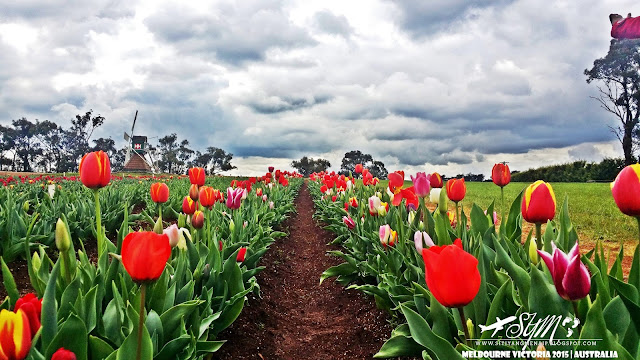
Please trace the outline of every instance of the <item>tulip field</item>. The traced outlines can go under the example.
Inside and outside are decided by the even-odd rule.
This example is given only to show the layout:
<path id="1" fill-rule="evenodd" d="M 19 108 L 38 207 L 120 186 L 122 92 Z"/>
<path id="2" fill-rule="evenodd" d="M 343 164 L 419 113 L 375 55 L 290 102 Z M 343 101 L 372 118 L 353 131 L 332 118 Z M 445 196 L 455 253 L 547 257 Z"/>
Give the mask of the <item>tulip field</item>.
<path id="1" fill-rule="evenodd" d="M 418 173 L 407 187 L 403 171 L 389 174 L 388 184 L 357 186 L 352 181 L 333 174 L 314 174 L 310 186 L 315 198 L 318 219 L 337 235 L 334 242 L 344 249 L 331 252 L 343 259 L 343 263 L 325 270 L 320 280 L 335 278 L 337 282 L 373 296 L 377 304 L 391 313 L 399 324 L 375 357 L 382 358 L 409 356 L 430 359 L 502 358 L 507 355 L 519 358 L 639 358 L 640 300 L 640 250 L 634 249 L 628 277 L 623 272 L 624 249 L 620 250 L 613 265 L 609 267 L 602 244 L 597 238 L 594 249 L 581 253 L 579 237 L 568 213 L 570 199 L 557 203 L 552 185 L 539 181 L 522 190 L 503 212 L 499 207 L 502 196 L 483 208 L 475 204 L 465 207 L 457 206 L 467 196 L 467 186 L 462 179 L 452 179 L 444 183 L 437 174 Z M 640 164 L 623 169 L 611 188 L 615 203 L 624 214 L 635 217 L 640 216 L 640 199 L 636 198 Z M 498 193 L 509 183 L 509 175 L 496 174 L 494 169 L 492 185 Z M 523 221 L 532 224 L 530 233 L 523 233 Z"/>
<path id="2" fill-rule="evenodd" d="M 634 241 L 640 230 L 640 199 L 640 164 L 626 167 L 611 184 L 551 184 L 541 181 L 530 184 L 511 184 L 508 165 L 494 165 L 491 183 L 466 184 L 463 178 L 445 181 L 437 174 L 418 173 L 406 179 L 403 171 L 390 172 L 387 180 L 380 181 L 360 165 L 349 176 L 330 172 L 314 173 L 304 182 L 299 174 L 269 168 L 262 177 L 239 178 L 207 176 L 203 168 L 190 168 L 188 175 L 112 175 L 108 157 L 101 151 L 84 155 L 77 176 L 35 175 L 0 178 L 0 260 L 4 298 L 0 304 L 0 359 L 208 359 L 225 344 L 224 331 L 234 325 L 250 296 L 260 302 L 260 274 L 266 267 L 259 262 L 272 245 L 288 235 L 277 227 L 296 210 L 294 203 L 301 187 L 309 200 L 308 188 L 315 206 L 315 219 L 334 234 L 332 255 L 341 261 L 316 275 L 322 287 L 330 281 L 365 294 L 388 314 L 395 328 L 374 356 L 380 358 L 466 359 L 471 358 L 609 358 L 640 359 L 640 250 Z M 28 279 L 16 279 L 10 268 L 15 261 L 26 261 Z M 633 243 L 633 249 L 617 248 L 615 254 L 605 243 Z M 27 280 L 31 290 L 26 294 L 17 288 L 17 280 Z M 305 254 L 291 254 L 309 262 Z"/>
<path id="3" fill-rule="evenodd" d="M 5 178 L 0 189 L 0 218 L 2 281 L 7 295 L 0 306 L 0 359 L 201 359 L 216 351 L 225 341 L 217 335 L 233 323 L 243 309 L 245 295 L 261 291 L 254 276 L 264 268 L 257 263 L 271 244 L 285 234 L 274 229 L 294 209 L 292 203 L 301 184 L 297 174 L 272 171 L 259 178 L 237 179 L 206 177 L 202 168 L 192 168 L 189 176 L 121 177 L 111 175 L 108 158 L 101 152 L 87 154 L 82 160 L 78 177 L 41 176 L 26 178 Z M 33 292 L 21 297 L 6 261 L 26 257 L 29 277 Z M 90 242 L 98 252 L 86 250 Z"/>

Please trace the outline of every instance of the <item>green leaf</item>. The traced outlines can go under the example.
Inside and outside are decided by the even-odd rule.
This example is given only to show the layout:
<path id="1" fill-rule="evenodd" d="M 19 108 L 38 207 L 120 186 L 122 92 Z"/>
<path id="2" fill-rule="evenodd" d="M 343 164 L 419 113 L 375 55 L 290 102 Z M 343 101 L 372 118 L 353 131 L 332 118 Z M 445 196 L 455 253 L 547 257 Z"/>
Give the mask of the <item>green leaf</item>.
<path id="1" fill-rule="evenodd" d="M 60 329 L 47 347 L 46 356 L 49 359 L 56 351 L 62 347 L 73 352 L 78 360 L 88 360 L 88 339 L 87 330 L 82 320 L 76 315 L 73 314 L 63 321 Z"/>
<path id="2" fill-rule="evenodd" d="M 53 268 L 46 287 L 44 296 L 42 301 L 41 320 L 42 330 L 41 328 L 42 348 L 47 349 L 49 345 L 56 335 L 58 328 L 57 324 L 56 291 L 56 283 L 59 271 L 60 262 L 56 262 Z"/>
<path id="3" fill-rule="evenodd" d="M 191 337 L 186 334 L 178 337 L 168 342 L 161 350 L 155 358 L 155 360 L 173 360 L 179 357 L 176 355 L 183 353 L 191 342 Z"/>
<path id="4" fill-rule="evenodd" d="M 379 352 L 374 355 L 374 358 L 412 357 L 420 356 L 421 353 L 425 348 L 419 344 L 411 337 L 409 328 L 407 324 L 403 324 L 393 331 L 390 338 L 385 342 Z"/>
<path id="5" fill-rule="evenodd" d="M 3 283 L 9 297 L 9 304 L 11 309 L 13 309 L 17 301 L 20 297 L 14 278 L 9 269 L 1 255 L 0 257 L 0 261 L 2 269 Z"/>
<path id="6" fill-rule="evenodd" d="M 323 272 L 320 279 L 320 285 L 326 279 L 331 277 L 340 276 L 350 275 L 358 272 L 357 267 L 349 263 L 343 263 L 338 265 L 331 267 Z"/>
<path id="7" fill-rule="evenodd" d="M 196 344 L 196 354 L 199 355 L 208 354 L 213 353 L 220 349 L 220 347 L 227 341 L 225 340 L 221 341 L 198 341 Z"/>
<path id="8" fill-rule="evenodd" d="M 161 315 L 160 318 L 161 319 L 163 328 L 165 332 L 165 336 L 172 337 L 170 335 L 180 331 L 179 325 L 181 320 L 189 316 L 198 306 L 203 301 L 197 300 L 191 300 L 172 307 Z"/>
<path id="9" fill-rule="evenodd" d="M 127 360 L 134 359 L 137 352 L 138 340 L 138 321 L 133 321 L 134 326 L 132 331 L 126 338 L 117 352 L 116 360 Z M 153 345 L 149 334 L 145 326 L 143 326 L 141 341 L 141 354 L 139 360 L 153 360 Z M 134 312 L 136 310 L 130 310 Z"/>
<path id="10" fill-rule="evenodd" d="M 89 335 L 89 339 L 88 343 L 89 347 L 89 355 L 91 359 L 104 359 L 116 351 L 112 348 L 109 344 L 103 340 L 95 336 Z"/>
<path id="11" fill-rule="evenodd" d="M 446 340 L 434 334 L 426 320 L 417 313 L 409 308 L 405 305 L 400 305 L 400 308 L 407 320 L 410 329 L 411 335 L 416 342 L 426 348 L 440 360 L 452 360 L 456 359 L 460 360 L 464 360 L 460 353 L 456 351 L 454 347 Z"/>
<path id="12" fill-rule="evenodd" d="M 525 301 L 528 299 L 531 286 L 531 279 L 528 273 L 522 268 L 516 265 L 500 244 L 500 241 L 494 241 L 496 253 L 496 265 L 505 269 L 520 292 L 520 297 Z"/>
<path id="13" fill-rule="evenodd" d="M 607 329 L 600 302 L 597 297 L 596 300 L 592 305 L 586 317 L 586 320 L 580 334 L 580 339 L 602 339 L 597 342 L 597 349 L 600 350 L 617 351 L 620 358 L 632 360 L 632 356 L 618 343 L 612 333 Z M 594 346 L 581 343 L 576 348 L 576 350 L 594 350 Z"/>

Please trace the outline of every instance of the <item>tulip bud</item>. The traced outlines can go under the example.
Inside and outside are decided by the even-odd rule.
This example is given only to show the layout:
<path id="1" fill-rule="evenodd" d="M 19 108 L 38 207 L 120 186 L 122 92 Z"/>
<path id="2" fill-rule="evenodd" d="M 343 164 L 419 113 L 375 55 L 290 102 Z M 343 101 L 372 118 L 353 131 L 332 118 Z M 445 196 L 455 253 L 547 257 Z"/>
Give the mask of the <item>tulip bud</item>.
<path id="1" fill-rule="evenodd" d="M 186 226 L 186 215 L 182 213 L 181 212 L 178 216 L 178 220 L 177 224 L 179 228 L 182 228 Z"/>
<path id="2" fill-rule="evenodd" d="M 231 219 L 229 223 L 229 229 L 232 233 L 233 232 L 235 228 L 235 224 L 233 219 Z"/>
<path id="3" fill-rule="evenodd" d="M 272 200 L 269 205 L 269 207 L 271 210 L 274 209 L 274 203 Z"/>
<path id="4" fill-rule="evenodd" d="M 202 211 L 198 210 L 196 210 L 191 221 L 192 226 L 197 229 L 201 229 L 203 227 L 204 223 L 204 215 Z"/>
<path id="5" fill-rule="evenodd" d="M 178 243 L 180 239 L 180 231 L 177 225 L 173 224 L 167 228 L 163 230 L 163 233 L 167 235 L 169 239 L 169 242 L 172 248 L 173 248 L 178 245 Z"/>
<path id="6" fill-rule="evenodd" d="M 38 272 L 41 266 L 41 260 L 37 252 L 34 252 L 32 258 L 32 269 L 35 271 L 33 272 Z"/>
<path id="7" fill-rule="evenodd" d="M 409 211 L 408 218 L 408 223 L 411 224 L 412 224 L 415 219 L 416 211 Z"/>
<path id="8" fill-rule="evenodd" d="M 211 271 L 210 264 L 207 263 L 204 267 L 203 269 L 203 273 L 202 278 L 204 282 L 208 281 L 208 280 L 210 276 Z"/>
<path id="9" fill-rule="evenodd" d="M 56 246 L 60 252 L 64 252 L 68 251 L 71 245 L 71 241 L 68 233 L 66 224 L 61 220 L 63 219 L 58 219 L 56 224 L 55 235 L 55 240 Z"/>
<path id="10" fill-rule="evenodd" d="M 193 201 L 197 201 L 199 198 L 199 192 L 198 185 L 194 184 L 192 184 L 189 191 L 189 196 Z"/>
<path id="11" fill-rule="evenodd" d="M 28 212 L 29 210 L 30 204 L 28 200 L 23 203 L 23 207 L 22 208 L 24 212 Z"/>
<path id="12" fill-rule="evenodd" d="M 159 216 L 154 226 L 153 231 L 158 234 L 162 234 L 163 232 L 163 225 L 162 220 Z"/>
<path id="13" fill-rule="evenodd" d="M 537 245 L 536 238 L 532 237 L 530 241 L 529 246 L 528 252 L 532 263 L 535 265 L 537 265 L 539 261 L 539 257 L 537 251 Z"/>
<path id="14" fill-rule="evenodd" d="M 243 247 L 241 248 L 240 248 L 236 258 L 237 262 L 242 262 L 244 261 L 246 256 L 247 248 Z"/>
<path id="15" fill-rule="evenodd" d="M 51 360 L 77 360 L 76 356 L 73 352 L 62 347 L 61 347 L 52 355 Z"/>
<path id="16" fill-rule="evenodd" d="M 473 339 L 475 334 L 474 333 L 474 326 L 473 321 L 469 318 L 466 323 L 466 324 L 470 338 Z"/>
<path id="17" fill-rule="evenodd" d="M 446 191 L 439 191 L 439 195 L 438 206 L 439 212 L 444 216 L 447 212 L 447 203 L 448 199 L 447 196 Z"/>

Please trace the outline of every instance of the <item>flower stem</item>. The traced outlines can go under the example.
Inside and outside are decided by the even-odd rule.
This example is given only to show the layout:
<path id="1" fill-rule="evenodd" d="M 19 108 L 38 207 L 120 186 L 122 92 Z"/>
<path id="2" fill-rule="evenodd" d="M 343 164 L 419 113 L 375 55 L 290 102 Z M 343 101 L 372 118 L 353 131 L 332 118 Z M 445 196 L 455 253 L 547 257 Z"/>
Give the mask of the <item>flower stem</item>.
<path id="1" fill-rule="evenodd" d="M 538 250 L 542 250 L 543 246 L 543 244 L 541 236 L 541 228 L 542 224 L 541 223 L 537 223 L 535 224 L 536 232 L 536 237 Z"/>
<path id="2" fill-rule="evenodd" d="M 142 336 L 144 323 L 145 309 L 145 304 L 146 284 L 143 283 L 141 286 L 140 310 L 139 313 L 139 322 L 137 344 L 136 359 L 139 360 L 141 359 L 142 341 Z"/>
<path id="3" fill-rule="evenodd" d="M 456 226 L 458 229 L 460 229 L 461 223 L 460 215 L 459 204 L 458 202 L 455 202 L 456 212 L 456 216 L 457 226 Z M 459 238 L 461 235 L 461 231 L 459 230 L 458 233 Z"/>
<path id="4" fill-rule="evenodd" d="M 501 222 L 502 224 L 505 220 L 505 215 L 504 198 L 504 187 L 500 187 L 501 191 L 501 208 L 502 212 L 501 217 Z"/>
<path id="5" fill-rule="evenodd" d="M 64 275 L 68 286 L 71 282 L 71 271 L 68 256 L 69 251 L 61 251 L 60 254 L 64 270 Z"/>
<path id="6" fill-rule="evenodd" d="M 574 313 L 575 317 L 579 319 L 579 312 L 578 308 L 577 301 L 571 301 L 572 305 L 573 305 Z M 578 335 L 580 334 L 581 328 L 581 321 L 578 325 Z"/>
<path id="7" fill-rule="evenodd" d="M 465 341 L 468 346 L 471 346 L 469 332 L 466 324 L 466 320 L 463 307 L 458 307 L 459 314 L 462 325 L 464 331 L 465 337 Z"/>
<path id="8" fill-rule="evenodd" d="M 96 224 L 96 231 L 98 251 L 98 260 L 101 256 L 104 251 L 103 246 L 104 248 L 104 241 L 102 235 L 101 214 L 99 194 L 99 189 L 95 189 L 94 192 L 95 202 Z"/>
<path id="9" fill-rule="evenodd" d="M 162 222 L 162 204 L 159 203 L 158 205 L 159 211 L 159 218 L 161 219 L 160 221 Z"/>

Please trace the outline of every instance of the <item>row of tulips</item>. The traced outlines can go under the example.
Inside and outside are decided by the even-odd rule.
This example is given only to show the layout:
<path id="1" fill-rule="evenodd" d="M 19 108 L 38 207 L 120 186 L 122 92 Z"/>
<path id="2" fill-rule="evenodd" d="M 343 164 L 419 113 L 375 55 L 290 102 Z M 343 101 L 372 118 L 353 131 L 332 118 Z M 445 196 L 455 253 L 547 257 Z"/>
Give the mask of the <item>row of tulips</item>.
<path id="1" fill-rule="evenodd" d="M 293 209 L 293 199 L 301 182 L 292 178 L 287 186 L 253 182 L 254 191 L 243 188 L 231 188 L 228 192 L 242 191 L 238 206 L 229 207 L 225 202 L 217 201 L 208 208 L 198 203 L 193 214 L 178 213 L 176 224 L 168 225 L 159 214 L 173 198 L 185 199 L 185 195 L 194 202 L 205 200 L 208 179 L 199 175 L 189 179 L 189 186 L 181 186 L 182 192 L 173 192 L 171 181 L 146 186 L 146 192 L 157 207 L 148 209 L 149 223 L 143 226 L 154 231 L 133 231 L 126 206 L 120 228 L 112 238 L 101 224 L 100 198 L 109 187 L 107 167 L 100 154 L 88 154 L 80 167 L 80 176 L 95 194 L 98 250 L 98 263 L 91 263 L 82 242 L 74 241 L 68 221 L 63 213 L 55 225 L 54 238 L 59 254 L 54 260 L 41 244 L 33 255 L 30 237 L 35 221 L 30 222 L 23 250 L 26 254 L 29 275 L 35 294 L 20 298 L 12 276 L 5 263 L 1 260 L 4 285 L 9 295 L 0 305 L 0 359 L 204 359 L 221 347 L 224 342 L 218 334 L 233 323 L 243 308 L 246 294 L 260 294 L 255 275 L 264 268 L 256 265 L 271 243 L 285 234 L 274 230 L 273 226 L 284 219 Z M 191 199 L 187 188 L 197 186 L 197 200 Z M 193 169 L 196 174 L 203 169 Z"/>
<path id="2" fill-rule="evenodd" d="M 316 181 L 310 183 L 318 218 L 337 234 L 334 243 L 342 245 L 345 250 L 331 252 L 345 261 L 322 273 L 321 281 L 334 276 L 338 282 L 373 296 L 379 306 L 388 310 L 401 323 L 375 357 L 421 356 L 425 359 L 463 359 L 462 351 L 508 350 L 571 351 L 615 351 L 618 358 L 640 359 L 640 248 L 636 248 L 628 280 L 623 276 L 622 265 L 624 251 L 622 247 L 613 265 L 609 268 L 601 243 L 586 254 L 581 253 L 576 232 L 569 218 L 567 198 L 555 219 L 556 199 L 551 184 L 539 181 L 526 187 L 507 209 L 501 205 L 502 216 L 498 217 L 493 203 L 485 210 L 473 203 L 468 215 L 459 206 L 467 194 L 464 179 L 451 179 L 444 184 L 438 175 L 419 173 L 412 177 L 412 186 L 406 187 L 402 171 L 389 174 L 388 186 L 368 186 L 349 178 L 344 180 L 351 185 L 344 188 L 329 187 L 324 179 L 335 178 L 335 174 L 315 174 Z M 623 170 L 612 186 L 613 194 L 622 211 L 631 216 L 640 216 L 640 164 Z M 508 166 L 498 163 L 493 170 L 493 181 L 501 190 L 510 183 Z M 497 323 L 501 318 L 521 321 L 524 332 Z M 522 220 L 535 224 L 535 230 L 523 237 Z M 550 319 L 557 322 L 545 332 L 533 327 Z M 482 343 L 475 340 L 519 339 L 524 342 Z M 552 340 L 599 339 L 595 343 Z"/>

